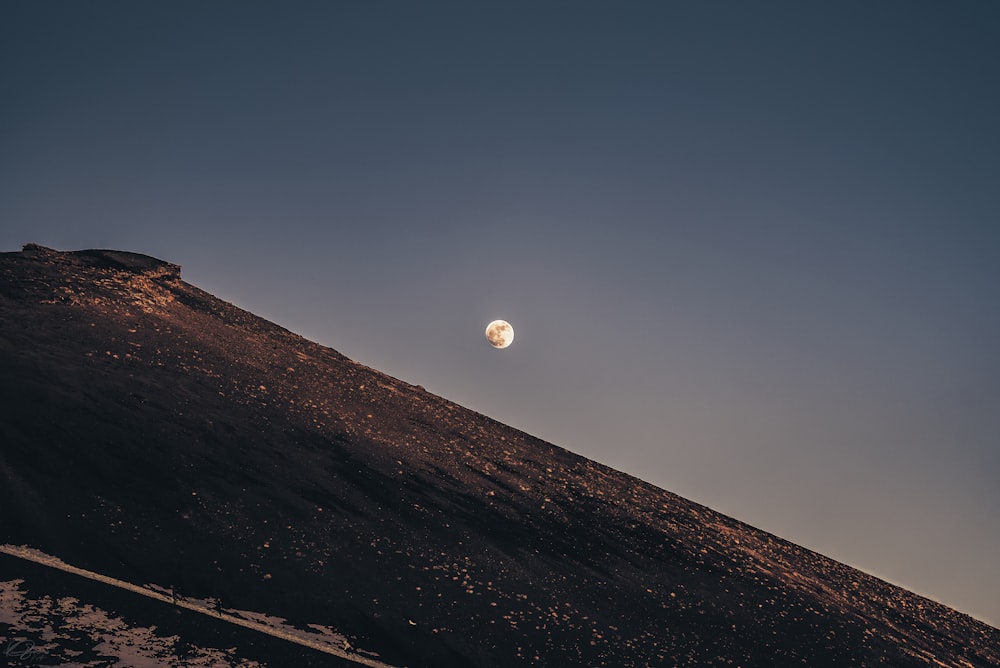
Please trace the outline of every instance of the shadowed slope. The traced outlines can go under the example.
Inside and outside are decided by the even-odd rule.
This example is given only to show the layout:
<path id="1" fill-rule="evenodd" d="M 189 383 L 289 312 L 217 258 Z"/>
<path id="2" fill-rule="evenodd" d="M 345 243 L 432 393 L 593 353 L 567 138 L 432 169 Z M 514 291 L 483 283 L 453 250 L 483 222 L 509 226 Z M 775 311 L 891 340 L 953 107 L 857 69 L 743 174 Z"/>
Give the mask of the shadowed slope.
<path id="1" fill-rule="evenodd" d="M 146 256 L 110 251 L 64 253 L 35 247 L 0 256 L 0 508 L 0 542 L 29 544 L 81 567 L 132 582 L 173 584 L 190 596 L 220 598 L 226 606 L 331 626 L 398 665 L 513 665 L 826 665 L 994 665 L 1000 662 L 1000 632 L 959 613 L 530 436 L 357 363 L 181 282 L 179 268 Z"/>

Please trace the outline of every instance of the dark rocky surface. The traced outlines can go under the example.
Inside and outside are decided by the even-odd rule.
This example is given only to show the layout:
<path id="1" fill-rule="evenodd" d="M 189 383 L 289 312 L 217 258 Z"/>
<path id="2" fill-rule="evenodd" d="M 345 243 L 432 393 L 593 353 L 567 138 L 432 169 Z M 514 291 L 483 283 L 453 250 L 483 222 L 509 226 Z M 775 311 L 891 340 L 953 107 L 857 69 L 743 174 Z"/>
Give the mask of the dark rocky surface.
<path id="1" fill-rule="evenodd" d="M 182 282 L 179 267 L 149 257 L 116 251 L 58 252 L 31 245 L 22 252 L 0 254 L 0 542 L 30 545 L 72 564 L 131 582 L 173 584 L 188 596 L 220 599 L 227 606 L 335 628 L 392 664 L 414 666 L 690 666 L 1000 666 L 1000 631 L 965 615 L 538 439 L 350 360 Z M 12 559 L 0 560 L 0 580 L 23 577 Z"/>

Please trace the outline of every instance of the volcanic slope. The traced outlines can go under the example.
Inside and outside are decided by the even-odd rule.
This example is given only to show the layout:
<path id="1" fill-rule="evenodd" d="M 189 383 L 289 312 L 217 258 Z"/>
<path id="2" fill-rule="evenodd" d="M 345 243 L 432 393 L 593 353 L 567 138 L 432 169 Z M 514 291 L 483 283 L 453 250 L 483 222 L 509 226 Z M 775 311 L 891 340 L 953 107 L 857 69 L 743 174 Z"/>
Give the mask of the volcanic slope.
<path id="1" fill-rule="evenodd" d="M 531 436 L 360 364 L 212 296 L 180 279 L 180 267 L 146 256 L 116 251 L 59 252 L 30 244 L 21 252 L 0 254 L 0 543 L 31 546 L 79 567 L 130 582 L 173 586 L 185 596 L 218 599 L 225 608 L 248 610 L 334 629 L 391 664 L 414 666 L 608 666 L 699 665 L 782 666 L 1000 666 L 1000 632 L 962 614 Z"/>

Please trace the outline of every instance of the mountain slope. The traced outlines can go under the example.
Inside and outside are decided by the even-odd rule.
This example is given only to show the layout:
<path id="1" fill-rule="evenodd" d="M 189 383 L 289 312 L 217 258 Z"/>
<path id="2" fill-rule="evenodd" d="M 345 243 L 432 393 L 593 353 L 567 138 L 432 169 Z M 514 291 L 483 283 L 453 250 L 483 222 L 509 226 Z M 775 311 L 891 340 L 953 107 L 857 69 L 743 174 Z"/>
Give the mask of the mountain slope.
<path id="1" fill-rule="evenodd" d="M 127 581 L 172 585 L 189 596 L 219 598 L 227 606 L 335 628 L 394 664 L 415 666 L 604 665 L 973 665 L 1000 665 L 1000 632 L 971 618 L 538 439 L 347 359 L 180 281 L 180 267 L 145 256 L 114 251 L 58 252 L 29 244 L 22 253 L 0 253 L 0 542 L 30 545 L 78 566 Z"/>

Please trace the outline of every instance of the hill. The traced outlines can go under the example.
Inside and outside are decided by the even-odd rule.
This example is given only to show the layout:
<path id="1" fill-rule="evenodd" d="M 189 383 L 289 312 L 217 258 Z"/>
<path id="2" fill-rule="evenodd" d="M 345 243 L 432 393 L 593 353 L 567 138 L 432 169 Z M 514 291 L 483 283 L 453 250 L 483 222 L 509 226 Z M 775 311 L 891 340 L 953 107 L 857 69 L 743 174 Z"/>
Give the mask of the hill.
<path id="1" fill-rule="evenodd" d="M 958 612 L 529 435 L 358 363 L 181 281 L 179 267 L 147 256 L 117 251 L 60 252 L 29 244 L 23 251 L 0 256 L 0 543 L 31 546 L 77 567 L 132 583 L 171 587 L 185 597 L 216 600 L 227 609 L 259 612 L 304 629 L 310 623 L 334 630 L 394 666 L 645 666 L 649 665 L 1000 666 L 1000 632 Z M 145 627 L 165 602 L 131 603 L 88 584 L 87 595 Z M 21 580 L 45 594 L 51 578 L 8 556 L 0 561 L 0 581 Z M 206 641 L 252 653 L 244 632 L 229 641 L 223 632 Z M 283 665 L 270 648 L 254 659 Z M 341 665 L 321 655 L 310 665 Z M 177 633 L 195 633 L 189 621 Z M 7 620 L 7 637 L 19 630 Z"/>

